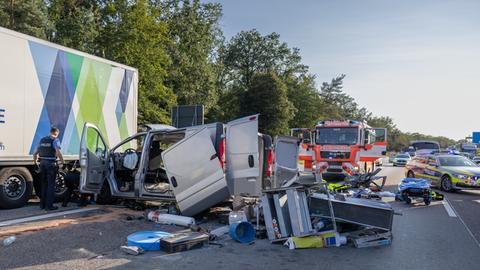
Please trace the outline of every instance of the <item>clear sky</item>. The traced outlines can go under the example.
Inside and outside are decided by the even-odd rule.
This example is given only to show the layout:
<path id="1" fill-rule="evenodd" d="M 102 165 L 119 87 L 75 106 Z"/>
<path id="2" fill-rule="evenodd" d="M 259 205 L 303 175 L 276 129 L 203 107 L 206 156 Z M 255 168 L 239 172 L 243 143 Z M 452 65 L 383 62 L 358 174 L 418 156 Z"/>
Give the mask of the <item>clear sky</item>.
<path id="1" fill-rule="evenodd" d="M 264 34 L 276 32 L 292 47 L 299 47 L 304 63 L 310 66 L 310 72 L 316 75 L 318 84 L 342 73 L 348 74 L 344 83 L 346 92 L 355 98 L 360 105 L 366 107 L 376 115 L 391 116 L 400 130 L 445 136 L 455 139 L 461 139 L 475 130 L 480 131 L 480 0 L 458 0 L 454 1 L 430 0 L 289 0 L 219 0 L 223 7 L 222 29 L 227 40 L 240 31 L 255 28 Z"/>

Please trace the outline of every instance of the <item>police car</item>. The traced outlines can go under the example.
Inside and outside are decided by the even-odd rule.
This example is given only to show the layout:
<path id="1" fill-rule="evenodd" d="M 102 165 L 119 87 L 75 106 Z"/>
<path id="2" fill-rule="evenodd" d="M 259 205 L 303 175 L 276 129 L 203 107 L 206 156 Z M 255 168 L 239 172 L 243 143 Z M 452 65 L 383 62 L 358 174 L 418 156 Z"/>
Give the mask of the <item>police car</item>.
<path id="1" fill-rule="evenodd" d="M 445 191 L 451 191 L 463 189 L 480 189 L 480 167 L 475 163 L 463 156 L 450 154 L 429 154 L 425 155 L 416 156 L 405 166 L 405 173 L 408 178 L 422 178 L 432 180 L 432 186 L 436 186 Z"/>

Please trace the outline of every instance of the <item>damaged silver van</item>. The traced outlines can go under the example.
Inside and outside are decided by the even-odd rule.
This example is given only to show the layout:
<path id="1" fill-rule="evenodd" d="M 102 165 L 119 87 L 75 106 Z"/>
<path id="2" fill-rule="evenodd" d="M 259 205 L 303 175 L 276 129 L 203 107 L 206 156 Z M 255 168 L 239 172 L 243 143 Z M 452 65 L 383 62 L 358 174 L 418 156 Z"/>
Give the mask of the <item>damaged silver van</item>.
<path id="1" fill-rule="evenodd" d="M 80 179 L 80 191 L 84 193 L 95 193 L 102 202 L 107 202 L 112 198 L 127 198 L 125 199 L 175 201 L 183 215 L 195 215 L 225 200 L 230 196 L 239 194 L 260 195 L 262 189 L 270 184 L 271 168 L 270 161 L 272 140 L 269 135 L 258 134 L 258 114 L 231 121 L 226 124 L 218 123 L 177 129 L 164 125 L 132 136 L 110 149 L 98 128 L 86 122 L 81 138 L 80 161 L 81 174 Z"/>

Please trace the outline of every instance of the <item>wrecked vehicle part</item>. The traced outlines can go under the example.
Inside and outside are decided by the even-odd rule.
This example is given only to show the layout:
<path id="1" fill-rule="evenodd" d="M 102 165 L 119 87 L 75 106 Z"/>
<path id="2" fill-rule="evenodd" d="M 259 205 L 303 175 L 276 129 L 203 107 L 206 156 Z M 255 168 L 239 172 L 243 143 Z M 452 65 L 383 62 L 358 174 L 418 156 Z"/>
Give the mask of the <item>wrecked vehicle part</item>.
<path id="1" fill-rule="evenodd" d="M 252 115 L 226 123 L 226 141 L 227 145 L 225 154 L 226 166 L 226 175 L 231 195 L 238 195 L 261 196 L 261 190 L 270 185 L 270 181 L 271 171 L 269 161 L 271 157 L 272 146 L 271 137 L 268 135 L 258 133 L 258 115 Z"/>
<path id="2" fill-rule="evenodd" d="M 273 241 L 285 239 L 291 236 L 305 236 L 314 233 L 310 217 L 305 190 L 300 187 L 291 187 L 289 188 L 281 188 L 273 190 L 269 190 L 265 192 L 262 198 L 262 206 L 265 223 L 269 240 Z"/>
<path id="3" fill-rule="evenodd" d="M 179 129 L 152 129 L 147 132 L 141 132 L 128 138 L 110 150 L 97 127 L 88 123 L 84 126 L 81 143 L 81 179 L 80 190 L 84 193 L 93 193 L 97 194 L 106 189 L 111 197 L 128 199 L 176 201 L 183 214 L 193 216 L 226 199 L 233 193 L 251 193 L 258 196 L 262 189 L 264 168 L 268 168 L 264 163 L 265 159 L 261 147 L 268 147 L 259 141 L 267 136 L 258 135 L 258 115 L 253 115 L 224 124 L 216 123 Z M 227 158 L 224 153 L 226 149 L 231 149 Z M 247 145 L 252 146 L 247 149 L 240 147 Z M 230 179 L 230 187 L 227 182 L 226 178 Z M 224 136 L 229 133 L 230 140 Z"/>
<path id="4" fill-rule="evenodd" d="M 209 130 L 204 128 L 184 139 L 162 152 L 162 157 L 165 165 L 166 173 L 178 206 L 183 215 L 193 216 L 223 201 L 230 196 L 223 170 L 217 157 L 215 149 L 211 142 Z M 188 159 L 184 154 L 189 153 Z"/>
<path id="5" fill-rule="evenodd" d="M 331 198 L 336 220 L 349 223 L 391 231 L 392 227 L 394 211 L 392 207 L 387 203 L 379 201 L 374 201 L 366 199 L 343 197 L 341 201 L 336 198 Z M 315 217 L 330 218 L 330 213 L 327 195 L 323 194 L 315 193 L 309 197 L 309 208 L 311 215 Z"/>
<path id="6" fill-rule="evenodd" d="M 298 175 L 299 171 L 298 166 L 298 138 L 289 136 L 276 136 L 274 146 L 275 151 L 274 172 L 273 188 L 286 187 L 291 185 L 298 180 Z"/>

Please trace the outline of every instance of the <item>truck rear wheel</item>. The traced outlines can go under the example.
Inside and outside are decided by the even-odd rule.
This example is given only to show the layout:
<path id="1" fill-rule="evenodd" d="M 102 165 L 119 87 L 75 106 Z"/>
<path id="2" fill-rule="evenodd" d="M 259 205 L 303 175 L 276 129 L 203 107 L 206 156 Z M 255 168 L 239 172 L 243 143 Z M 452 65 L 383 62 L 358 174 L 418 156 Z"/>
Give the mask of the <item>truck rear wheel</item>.
<path id="1" fill-rule="evenodd" d="M 67 190 L 66 184 L 65 181 L 65 177 L 66 173 L 63 171 L 58 171 L 55 181 L 55 190 L 54 201 L 56 202 L 60 202 L 64 200 L 65 194 Z M 35 181 L 34 185 L 35 191 L 35 195 L 39 198 L 41 198 L 41 188 L 42 184 L 40 180 L 41 175 L 37 175 L 39 181 Z"/>
<path id="2" fill-rule="evenodd" d="M 55 202 L 63 201 L 66 193 L 67 189 L 66 185 L 65 180 L 66 173 L 63 171 L 59 171 L 57 174 L 55 182 Z"/>
<path id="3" fill-rule="evenodd" d="M 10 167 L 0 170 L 0 208 L 7 209 L 16 208 L 24 206 L 30 198 L 32 194 L 33 188 L 33 179 L 31 174 L 26 168 L 22 167 Z"/>

